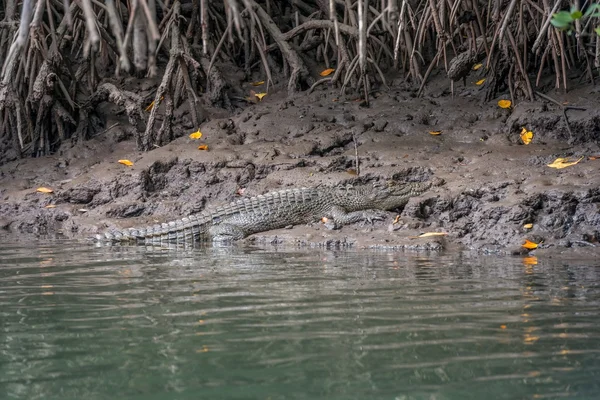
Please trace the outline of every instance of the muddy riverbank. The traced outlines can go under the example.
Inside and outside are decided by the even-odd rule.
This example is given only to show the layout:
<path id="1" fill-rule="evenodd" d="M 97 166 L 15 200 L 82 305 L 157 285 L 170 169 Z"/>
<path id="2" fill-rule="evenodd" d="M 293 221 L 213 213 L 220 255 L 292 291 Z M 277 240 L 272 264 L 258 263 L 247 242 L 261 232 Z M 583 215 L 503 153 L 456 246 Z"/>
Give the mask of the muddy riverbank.
<path id="1" fill-rule="evenodd" d="M 389 91 L 377 92 L 368 107 L 350 96 L 340 96 L 338 90 L 324 88 L 289 99 L 283 91 L 271 93 L 260 102 L 230 116 L 216 109 L 200 128 L 203 135 L 198 141 L 187 136 L 195 130 L 183 109 L 177 114 L 179 139 L 146 153 L 137 152 L 126 123 L 112 117 L 108 109 L 102 116 L 107 129 L 96 137 L 74 146 L 66 143 L 53 157 L 9 161 L 0 166 L 0 228 L 16 234 L 20 232 L 83 238 L 112 227 L 125 227 L 163 222 L 201 211 L 205 207 L 284 188 L 336 183 L 354 180 L 358 158 L 361 178 L 413 180 L 443 179 L 446 183 L 409 202 L 395 224 L 395 214 L 372 226 L 354 225 L 332 232 L 319 223 L 257 234 L 245 240 L 250 242 L 314 246 L 339 246 L 432 249 L 455 247 L 487 252 L 519 252 L 525 239 L 541 244 L 541 251 L 595 252 L 600 241 L 600 114 L 597 89 L 589 87 L 571 90 L 568 94 L 551 94 L 559 101 L 587 108 L 583 111 L 573 110 L 568 113 L 572 136 L 568 132 L 559 106 L 546 102 L 521 102 L 511 109 L 502 109 L 494 102 L 483 102 L 484 94 L 472 84 L 452 98 L 444 87 L 434 88 L 422 99 L 398 83 Z M 582 158 L 578 164 L 561 170 L 547 167 L 558 157 Z M 524 145 L 519 137 L 523 127 L 535 134 L 532 143 Z M 413 237 L 425 232 L 447 232 L 448 236 L 419 239 Z M 131 168 L 116 162 L 122 158 L 133 161 Z M 45 194 L 35 191 L 40 187 L 52 188 L 53 193 Z M 199 145 L 207 145 L 209 150 L 198 150 Z"/>

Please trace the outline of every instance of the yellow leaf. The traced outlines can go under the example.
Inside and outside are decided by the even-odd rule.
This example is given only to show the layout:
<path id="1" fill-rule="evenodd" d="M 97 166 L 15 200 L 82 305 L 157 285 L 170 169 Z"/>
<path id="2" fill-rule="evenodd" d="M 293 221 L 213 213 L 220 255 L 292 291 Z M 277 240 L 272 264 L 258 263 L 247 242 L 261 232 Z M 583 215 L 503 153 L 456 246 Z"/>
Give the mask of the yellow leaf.
<path id="1" fill-rule="evenodd" d="M 335 69 L 329 68 L 330 69 L 326 69 L 321 72 L 320 71 L 320 76 L 322 76 L 324 77 L 329 75 L 335 71 Z"/>
<path id="2" fill-rule="evenodd" d="M 485 81 L 485 79 L 480 79 L 482 80 L 477 81 L 475 84 L 479 86 L 480 85 L 482 85 Z"/>
<path id="3" fill-rule="evenodd" d="M 53 193 L 53 189 L 52 189 L 45 187 L 39 187 L 38 189 L 37 187 L 37 192 L 45 193 L 46 194 Z"/>
<path id="4" fill-rule="evenodd" d="M 537 265 L 538 263 L 537 257 L 532 256 L 530 257 L 526 257 L 522 260 L 524 265 Z"/>
<path id="5" fill-rule="evenodd" d="M 527 130 L 524 126 L 520 134 L 521 141 L 526 145 L 530 144 L 534 136 L 532 131 L 527 131 Z"/>
<path id="6" fill-rule="evenodd" d="M 203 144 L 203 145 L 198 146 L 198 150 L 208 150 L 208 146 L 207 144 Z"/>
<path id="7" fill-rule="evenodd" d="M 190 134 L 189 137 L 191 139 L 199 139 L 201 138 L 203 134 L 198 130 L 195 132 Z"/>
<path id="8" fill-rule="evenodd" d="M 401 217 L 400 215 L 396 215 L 396 216 L 393 222 L 393 225 L 398 224 L 400 221 Z"/>
<path id="9" fill-rule="evenodd" d="M 260 100 L 262 100 L 263 97 L 267 95 L 267 93 L 255 93 L 255 97 L 256 97 Z"/>
<path id="10" fill-rule="evenodd" d="M 471 68 L 476 71 L 477 70 L 481 68 L 482 66 L 482 64 L 480 63 L 476 64 Z"/>
<path id="11" fill-rule="evenodd" d="M 254 82 L 250 84 L 253 86 L 259 86 L 264 84 L 266 82 L 264 81 L 257 81 L 259 82 Z"/>
<path id="12" fill-rule="evenodd" d="M 506 109 L 510 108 L 512 104 L 510 100 L 499 100 L 498 102 L 498 106 L 504 109 Z"/>
<path id="13" fill-rule="evenodd" d="M 45 208 L 49 209 L 52 208 L 56 208 L 56 205 L 52 204 L 48 204 L 50 205 L 46 205 Z"/>
<path id="14" fill-rule="evenodd" d="M 538 244 L 530 241 L 529 240 L 525 240 L 525 242 L 526 243 L 522 244 L 522 248 L 523 247 L 530 250 L 536 249 L 538 246 Z"/>
<path id="15" fill-rule="evenodd" d="M 118 163 L 128 166 L 133 166 L 133 162 L 129 161 L 131 160 L 124 159 L 120 159 L 122 160 L 118 160 Z"/>
<path id="16" fill-rule="evenodd" d="M 429 131 L 429 134 L 432 135 L 439 135 L 443 132 L 441 131 Z"/>
<path id="17" fill-rule="evenodd" d="M 440 236 L 444 236 L 448 235 L 448 233 L 442 232 L 427 232 L 429 233 L 424 233 L 418 236 L 420 238 L 429 237 Z"/>
<path id="18" fill-rule="evenodd" d="M 155 101 L 153 101 L 146 107 L 145 111 L 148 112 L 152 110 L 155 104 Z M 164 98 L 164 96 L 161 96 L 160 100 L 162 101 Z"/>
<path id="19" fill-rule="evenodd" d="M 500 325 L 500 329 L 504 329 L 502 330 L 507 329 L 507 326 L 503 324 L 504 325 Z"/>
<path id="20" fill-rule="evenodd" d="M 523 227 L 523 228 L 528 229 L 529 229 L 533 228 L 533 224 L 531 223 L 527 223 L 529 224 L 525 224 Z"/>
<path id="21" fill-rule="evenodd" d="M 549 167 L 557 169 L 560 169 L 575 165 L 581 161 L 584 157 L 585 156 L 581 156 L 578 160 L 574 161 L 569 161 L 569 159 L 567 158 L 558 158 L 550 164 L 548 164 Z"/>

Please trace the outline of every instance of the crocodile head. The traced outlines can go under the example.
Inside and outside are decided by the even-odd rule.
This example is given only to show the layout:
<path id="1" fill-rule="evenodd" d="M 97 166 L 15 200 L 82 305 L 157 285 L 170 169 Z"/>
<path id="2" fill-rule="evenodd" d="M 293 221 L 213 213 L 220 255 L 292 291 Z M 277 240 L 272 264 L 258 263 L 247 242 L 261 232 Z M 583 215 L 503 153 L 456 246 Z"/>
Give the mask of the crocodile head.
<path id="1" fill-rule="evenodd" d="M 393 210 L 405 206 L 410 198 L 421 195 L 431 188 L 433 182 L 413 183 L 390 182 L 387 184 L 383 184 L 377 183 L 373 185 L 373 191 L 366 196 L 376 209 Z"/>

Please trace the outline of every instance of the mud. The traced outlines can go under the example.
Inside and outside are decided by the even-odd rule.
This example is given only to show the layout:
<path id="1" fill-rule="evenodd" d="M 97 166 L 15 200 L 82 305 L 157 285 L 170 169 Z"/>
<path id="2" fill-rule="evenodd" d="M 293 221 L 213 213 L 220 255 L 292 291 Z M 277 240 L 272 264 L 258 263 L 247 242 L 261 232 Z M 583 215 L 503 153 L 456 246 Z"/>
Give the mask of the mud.
<path id="1" fill-rule="evenodd" d="M 196 129 L 189 124 L 185 109 L 177 111 L 179 139 L 147 153 L 137 152 L 128 126 L 107 110 L 98 113 L 107 129 L 88 141 L 76 145 L 66 144 L 52 157 L 5 162 L 0 168 L 0 228 L 18 235 L 25 233 L 83 238 L 112 227 L 120 228 L 162 222 L 201 211 L 207 206 L 283 188 L 337 183 L 355 179 L 357 154 L 361 178 L 370 179 L 428 180 L 436 176 L 447 183 L 409 202 L 394 225 L 394 212 L 386 221 L 367 226 L 358 224 L 330 232 L 319 223 L 257 234 L 245 240 L 250 243 L 309 246 L 433 250 L 464 248 L 484 252 L 521 254 L 527 251 L 520 246 L 526 239 L 541 244 L 537 252 L 562 252 L 598 254 L 600 235 L 600 110 L 597 91 L 589 87 L 572 89 L 568 94 L 551 94 L 559 101 L 586 107 L 586 111 L 568 111 L 573 136 L 569 135 L 560 107 L 548 102 L 520 102 L 513 110 L 500 109 L 495 102 L 485 103 L 483 92 L 473 88 L 461 89 L 453 99 L 444 86 L 430 88 L 428 97 L 416 98 L 415 92 L 396 84 L 390 91 L 377 92 L 369 107 L 349 96 L 340 96 L 338 90 L 325 88 L 290 99 L 282 92 L 269 93 L 261 102 L 229 116 L 215 109 L 201 128 L 203 138 L 194 141 L 187 136 Z M 558 157 L 584 158 L 578 165 L 558 170 L 546 166 Z M 535 134 L 532 144 L 523 145 L 518 136 L 523 126 Z M 447 232 L 448 236 L 419 239 L 413 238 L 424 232 Z M 55 190 L 51 195 L 35 192 L 41 185 Z M 135 164 L 130 168 L 116 162 L 127 158 Z M 7 150 L 2 155 L 4 162 L 12 156 Z M 208 144 L 208 150 L 198 150 L 199 144 Z M 442 131 L 441 135 L 430 135 L 429 131 Z"/>

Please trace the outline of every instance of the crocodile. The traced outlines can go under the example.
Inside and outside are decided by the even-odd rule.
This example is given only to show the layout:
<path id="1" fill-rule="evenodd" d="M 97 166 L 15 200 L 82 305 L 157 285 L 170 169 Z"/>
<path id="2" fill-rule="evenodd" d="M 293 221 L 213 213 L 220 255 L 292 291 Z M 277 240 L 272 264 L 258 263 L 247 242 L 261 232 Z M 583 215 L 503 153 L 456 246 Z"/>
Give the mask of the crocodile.
<path id="1" fill-rule="evenodd" d="M 227 205 L 210 207 L 201 212 L 170 222 L 147 227 L 108 231 L 95 237 L 97 241 L 147 243 L 183 243 L 202 240 L 224 242 L 242 239 L 252 234 L 325 219 L 327 228 L 333 229 L 349 224 L 362 221 L 371 223 L 376 220 L 382 220 L 388 215 L 384 210 L 394 210 L 405 206 L 410 198 L 424 193 L 432 186 L 432 182 L 417 182 L 413 183 L 364 184 L 311 187 L 287 189 L 247 198 L 237 200 Z"/>

